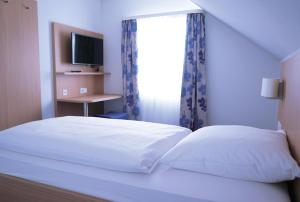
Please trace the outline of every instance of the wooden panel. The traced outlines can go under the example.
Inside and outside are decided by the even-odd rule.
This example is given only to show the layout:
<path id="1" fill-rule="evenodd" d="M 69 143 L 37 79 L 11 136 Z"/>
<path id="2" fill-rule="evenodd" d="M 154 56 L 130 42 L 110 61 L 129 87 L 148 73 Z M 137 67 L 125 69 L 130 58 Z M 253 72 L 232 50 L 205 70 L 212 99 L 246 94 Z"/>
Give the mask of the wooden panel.
<path id="1" fill-rule="evenodd" d="M 80 65 L 75 65 L 71 64 L 71 32 L 79 33 L 80 34 L 103 39 L 103 35 L 102 34 L 89 31 L 57 23 L 53 23 L 52 26 L 53 46 L 54 82 L 55 108 L 56 116 L 71 115 L 83 115 L 82 105 L 65 103 L 57 102 L 57 99 L 62 99 L 90 95 L 99 94 L 103 94 L 104 90 L 104 83 L 103 79 L 104 73 L 96 72 L 95 68 L 92 68 L 88 66 Z M 94 105 L 89 106 L 89 114 L 103 113 L 103 103 L 93 104 Z M 80 94 L 80 88 L 87 88 L 88 93 L 84 94 Z M 68 89 L 68 95 L 63 97 L 63 89 Z M 70 71 L 79 71 L 77 70 L 83 71 L 80 73 L 70 73 Z M 103 66 L 98 68 L 103 71 Z"/>
<path id="2" fill-rule="evenodd" d="M 83 104 L 79 103 L 73 103 L 61 102 L 57 102 L 58 113 L 57 116 L 84 116 L 84 113 Z M 93 116 L 97 114 L 102 114 L 104 110 L 104 106 L 103 102 L 98 102 L 100 103 L 93 103 L 89 104 L 89 116 Z"/>
<path id="3" fill-rule="evenodd" d="M 75 76 L 57 75 L 56 78 L 56 98 L 58 99 L 76 97 L 85 95 L 102 94 L 103 94 L 103 77 L 101 76 Z M 87 88 L 87 93 L 85 94 L 80 94 L 80 88 L 82 87 Z M 63 89 L 67 89 L 68 90 L 68 94 L 67 96 L 63 96 Z"/>
<path id="4" fill-rule="evenodd" d="M 300 85 L 300 53 L 291 58 L 281 64 L 281 79 L 284 80 L 284 89 L 283 98 L 280 103 L 279 110 L 279 119 L 284 129 L 287 131 L 288 139 L 291 151 L 292 154 L 300 165 L 300 126 L 299 122 L 300 118 L 300 93 L 299 89 Z M 300 181 L 298 178 L 293 184 L 293 188 L 292 195 L 295 202 L 300 202 Z"/>
<path id="5" fill-rule="evenodd" d="M 7 96 L 8 104 L 7 102 L 8 114 L 8 127 L 14 126 L 18 123 L 22 123 L 26 118 L 26 114 L 22 112 L 22 105 L 26 106 L 26 96 L 25 94 L 24 102 L 20 103 L 20 98 L 23 94 L 23 88 L 22 84 L 24 79 L 23 75 L 22 75 L 24 71 L 22 67 L 22 58 L 23 60 L 21 46 L 23 36 L 22 35 L 23 33 L 21 29 L 22 27 L 21 23 L 22 21 L 21 17 L 22 15 L 22 8 L 18 0 L 12 0 L 7 3 L 7 7 L 8 13 L 7 13 L 9 20 L 9 26 L 7 27 L 8 37 L 8 54 L 9 54 L 8 58 L 7 75 L 6 74 L 7 80 Z"/>
<path id="6" fill-rule="evenodd" d="M 57 188 L 52 186 L 42 184 L 23 179 L 2 174 L 0 174 L 0 192 L 1 202 L 60 202 L 105 202 L 108 200 L 100 199 L 95 197 L 89 196 L 66 190 Z"/>
<path id="7" fill-rule="evenodd" d="M 7 37 L 7 31 L 6 27 L 8 26 L 8 21 L 7 16 L 8 8 L 7 10 L 8 5 L 2 2 L 0 2 L 0 25 L 1 29 L 0 34 L 0 82 L 0 130 L 7 128 L 8 124 L 7 119 L 7 88 L 6 73 L 8 64 Z"/>
<path id="8" fill-rule="evenodd" d="M 26 84 L 26 88 L 23 92 L 23 95 L 27 95 L 26 101 L 28 110 L 27 108 L 26 115 L 27 113 L 26 121 L 30 120 L 36 120 L 41 119 L 41 102 L 40 73 L 39 56 L 38 23 L 37 2 L 33 0 L 22 0 L 22 23 L 23 39 L 22 41 L 23 71 L 27 73 L 23 74 L 24 79 L 24 83 L 21 85 Z"/>
<path id="9" fill-rule="evenodd" d="M 6 108 L 5 114 L 0 116 L 6 116 L 6 127 L 10 127 L 27 122 L 40 119 L 41 117 L 40 94 L 39 58 L 38 53 L 38 42 L 37 19 L 37 8 L 36 1 L 30 0 L 10 0 L 6 2 L 1 1 L 1 21 L 4 25 L 1 29 L 1 35 L 6 37 L 0 37 L 6 39 L 6 43 L 3 56 L 5 65 L 1 66 L 1 71 L 5 73 L 0 77 L 5 77 L 1 82 L 1 88 L 7 88 L 3 92 L 1 91 L 1 106 L 3 102 L 5 106 L 0 108 Z M 6 98 L 6 103 L 2 100 Z"/>

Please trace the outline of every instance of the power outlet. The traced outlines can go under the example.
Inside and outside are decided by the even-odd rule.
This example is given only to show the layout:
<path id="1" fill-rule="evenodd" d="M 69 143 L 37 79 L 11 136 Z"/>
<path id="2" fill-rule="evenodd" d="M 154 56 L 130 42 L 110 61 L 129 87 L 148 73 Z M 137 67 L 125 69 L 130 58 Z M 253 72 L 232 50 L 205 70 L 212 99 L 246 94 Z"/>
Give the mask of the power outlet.
<path id="1" fill-rule="evenodd" d="M 80 88 L 80 94 L 83 94 L 87 93 L 87 88 Z"/>
<path id="2" fill-rule="evenodd" d="M 64 95 L 62 96 L 67 96 L 68 94 L 68 89 L 63 89 L 62 94 Z"/>

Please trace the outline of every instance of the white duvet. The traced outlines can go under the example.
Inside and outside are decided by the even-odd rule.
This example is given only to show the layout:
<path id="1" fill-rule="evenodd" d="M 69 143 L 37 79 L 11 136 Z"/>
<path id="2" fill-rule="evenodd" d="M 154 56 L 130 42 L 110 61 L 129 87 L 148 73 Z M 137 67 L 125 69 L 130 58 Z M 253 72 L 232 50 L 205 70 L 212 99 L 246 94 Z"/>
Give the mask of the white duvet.
<path id="1" fill-rule="evenodd" d="M 52 159 L 81 164 L 96 167 L 129 172 L 135 172 L 150 173 L 155 166 L 158 160 L 170 149 L 184 137 L 192 131 L 188 129 L 176 126 L 143 122 L 87 117 L 61 117 L 32 122 L 8 129 L 0 132 L 0 148 L 16 152 Z"/>

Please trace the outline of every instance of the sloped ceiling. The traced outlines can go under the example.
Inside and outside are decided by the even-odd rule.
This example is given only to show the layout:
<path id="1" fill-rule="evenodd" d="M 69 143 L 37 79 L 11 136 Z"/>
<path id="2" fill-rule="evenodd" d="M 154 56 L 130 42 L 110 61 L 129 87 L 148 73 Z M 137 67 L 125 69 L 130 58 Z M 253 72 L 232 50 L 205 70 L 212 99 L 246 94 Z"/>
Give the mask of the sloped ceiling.
<path id="1" fill-rule="evenodd" d="M 283 59 L 295 51 L 300 48 L 300 0 L 190 0 L 206 11 L 242 34 L 275 56 L 279 59 Z"/>

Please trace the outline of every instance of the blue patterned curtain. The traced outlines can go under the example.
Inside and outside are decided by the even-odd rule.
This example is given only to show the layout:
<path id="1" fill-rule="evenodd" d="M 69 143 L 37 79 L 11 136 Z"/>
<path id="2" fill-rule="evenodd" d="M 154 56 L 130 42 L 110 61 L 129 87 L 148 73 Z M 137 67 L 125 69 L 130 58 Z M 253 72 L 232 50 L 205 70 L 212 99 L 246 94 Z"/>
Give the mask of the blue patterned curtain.
<path id="1" fill-rule="evenodd" d="M 180 115 L 180 125 L 191 129 L 196 130 L 206 125 L 206 112 L 207 108 L 206 101 L 206 84 L 205 57 L 205 18 L 204 14 L 200 13 L 193 13 L 187 15 L 187 30 L 186 39 L 185 58 L 183 75 L 182 86 L 181 98 Z"/>
<path id="2" fill-rule="evenodd" d="M 137 46 L 136 42 L 137 24 L 136 20 L 123 20 L 122 23 L 122 36 L 121 55 L 122 59 L 123 79 L 123 106 L 124 112 L 128 112 L 129 119 L 137 119 L 139 112 L 139 94 L 137 84 L 137 74 L 138 70 L 137 61 Z"/>

